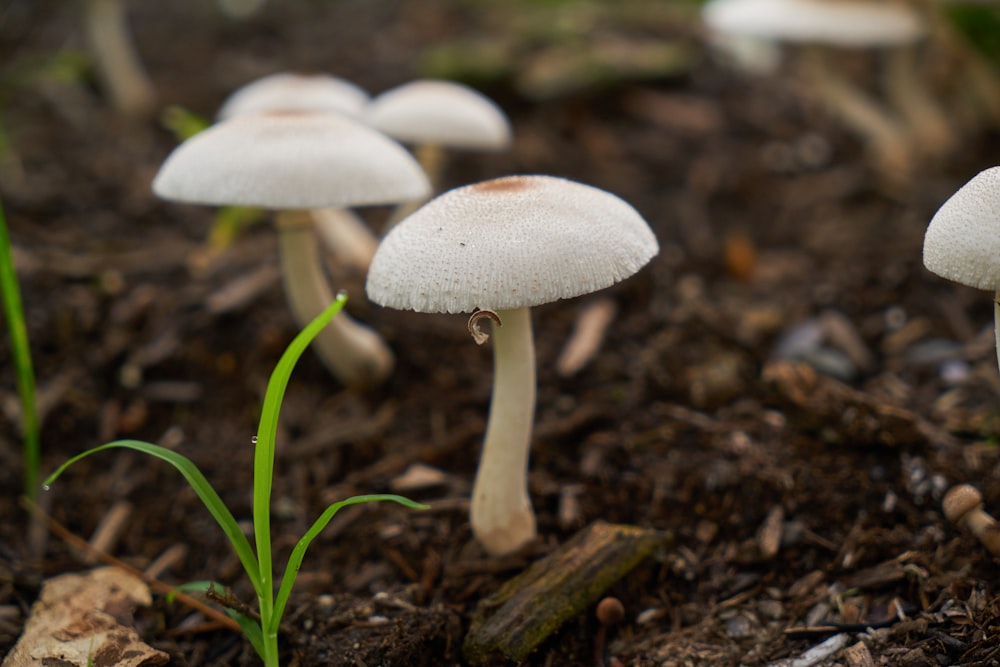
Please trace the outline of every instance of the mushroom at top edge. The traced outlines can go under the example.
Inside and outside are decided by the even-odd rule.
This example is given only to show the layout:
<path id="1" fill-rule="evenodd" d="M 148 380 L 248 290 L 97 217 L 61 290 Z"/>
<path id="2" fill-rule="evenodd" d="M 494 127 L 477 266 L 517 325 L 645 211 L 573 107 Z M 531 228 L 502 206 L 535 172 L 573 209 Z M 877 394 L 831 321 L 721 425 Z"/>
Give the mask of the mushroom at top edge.
<path id="1" fill-rule="evenodd" d="M 658 253 L 659 247 L 652 230 L 636 210 L 617 196 L 590 186 L 551 176 L 512 176 L 466 186 L 444 193 L 405 218 L 384 238 L 371 263 L 366 288 L 370 300 L 387 307 L 424 312 L 461 313 L 480 308 L 495 312 L 497 322 L 493 329 L 495 369 L 489 419 L 473 491 L 470 520 L 476 539 L 494 556 L 516 551 L 536 536 L 536 524 L 527 490 L 527 468 L 535 401 L 535 359 L 530 314 L 530 307 L 599 290 L 632 276 Z"/>

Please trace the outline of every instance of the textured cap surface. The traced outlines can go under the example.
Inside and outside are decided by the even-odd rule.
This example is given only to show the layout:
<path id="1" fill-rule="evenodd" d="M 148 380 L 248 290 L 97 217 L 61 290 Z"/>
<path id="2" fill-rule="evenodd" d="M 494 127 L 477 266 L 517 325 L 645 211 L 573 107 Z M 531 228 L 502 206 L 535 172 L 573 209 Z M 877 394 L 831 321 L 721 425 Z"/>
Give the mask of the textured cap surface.
<path id="1" fill-rule="evenodd" d="M 635 209 L 617 196 L 590 186 L 551 176 L 511 176 L 457 188 L 437 197 L 397 224 L 381 243 L 370 266 L 366 288 L 370 300 L 392 308 L 425 312 L 468 313 L 478 307 L 495 310 L 529 307 L 597 291 L 633 275 L 658 253 L 659 246 L 651 229 Z"/>
<path id="2" fill-rule="evenodd" d="M 912 9 L 904 4 L 880 0 L 711 0 L 703 6 L 702 19 L 711 30 L 725 34 L 769 40 L 820 43 L 850 47 L 886 46 L 911 42 L 921 38 L 926 29 L 918 14 Z"/>
<path id="3" fill-rule="evenodd" d="M 926 268 L 939 276 L 970 286 L 991 291 L 1000 289 L 1000 167 L 994 167 L 981 172 L 951 196 L 934 215 L 925 233 L 923 248 L 923 260 Z"/>
<path id="4" fill-rule="evenodd" d="M 154 193 L 166 199 L 212 205 L 239 205 L 281 209 L 301 209 L 395 203 L 427 196 L 430 187 L 424 172 L 404 147 L 359 122 L 335 114 L 294 112 L 243 115 L 216 125 L 194 136 L 180 145 L 167 158 L 153 182 Z"/>
<path id="5" fill-rule="evenodd" d="M 282 72 L 266 76 L 249 83 L 233 92 L 224 102 L 217 115 L 220 121 L 242 115 L 274 111 L 307 111 L 339 113 L 353 117 L 361 116 L 369 100 L 368 93 L 352 82 L 326 74 L 309 74 Z"/>
<path id="6" fill-rule="evenodd" d="M 366 119 L 371 126 L 403 142 L 418 144 L 435 144 L 452 148 L 497 150 L 507 147 L 512 140 L 509 122 L 502 110 L 490 99 L 472 88 L 455 82 L 436 80 L 419 80 L 389 90 L 375 97 L 367 108 Z"/>

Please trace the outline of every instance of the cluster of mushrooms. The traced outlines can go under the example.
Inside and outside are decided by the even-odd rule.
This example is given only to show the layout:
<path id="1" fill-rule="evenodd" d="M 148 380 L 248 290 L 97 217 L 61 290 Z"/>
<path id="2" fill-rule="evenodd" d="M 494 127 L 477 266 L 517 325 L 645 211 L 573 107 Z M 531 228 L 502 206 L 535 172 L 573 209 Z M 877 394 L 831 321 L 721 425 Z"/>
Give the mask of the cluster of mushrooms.
<path id="1" fill-rule="evenodd" d="M 334 299 L 323 266 L 321 243 L 339 257 L 367 270 L 366 294 L 372 302 L 390 308 L 437 313 L 470 313 L 469 330 L 480 344 L 491 337 L 481 332 L 484 319 L 491 324 L 495 369 L 489 419 L 473 491 L 470 521 L 475 537 L 491 555 L 516 552 L 536 536 L 536 523 L 527 489 L 527 469 L 537 387 L 530 307 L 597 291 L 634 275 L 659 252 L 657 239 L 641 215 L 625 201 L 603 190 L 557 177 L 536 175 L 510 176 L 458 187 L 433 198 L 444 149 L 499 150 L 511 145 L 511 128 L 505 115 L 491 100 L 466 85 L 423 79 L 372 97 L 355 84 L 333 76 L 280 73 L 256 81 L 233 93 L 219 111 L 217 124 L 182 143 L 166 160 L 153 182 L 154 193 L 167 200 L 220 206 L 237 205 L 275 210 L 284 286 L 293 316 L 303 327 Z M 790 34 L 843 44 L 838 11 L 867 12 L 867 31 L 853 31 L 853 41 L 863 43 L 909 44 L 923 32 L 922 23 L 900 6 L 849 0 L 834 4 L 809 0 L 713 0 L 705 5 L 705 21 L 721 35 L 793 39 Z M 960 283 L 995 292 L 998 363 L 1000 354 L 1000 166 L 982 172 L 952 196 L 933 217 L 925 235 L 924 262 L 929 271 Z M 380 385 L 393 373 L 394 353 L 374 330 L 342 313 L 317 338 L 313 347 L 331 373 L 348 387 Z M 876 151 L 892 170 L 902 168 L 898 127 L 856 92 L 841 87 L 836 95 L 822 94 L 849 119 L 861 108 Z M 378 238 L 351 209 L 369 205 L 397 205 L 384 237 Z M 930 151 L 950 149 L 954 142 L 929 105 L 920 113 Z M 825 86 L 838 80 L 827 73 L 809 79 Z M 915 112 L 916 92 L 909 90 L 905 110 Z M 903 56 L 897 56 L 896 76 L 904 76 Z"/>
<path id="2" fill-rule="evenodd" d="M 515 552 L 536 537 L 536 524 L 527 489 L 527 468 L 535 404 L 535 362 L 530 307 L 598 291 L 635 274 L 659 252 L 657 239 L 642 216 L 621 198 L 596 188 L 554 176 L 518 175 L 457 187 L 423 204 L 434 191 L 444 148 L 494 150 L 508 146 L 512 135 L 507 117 L 491 100 L 467 86 L 445 81 L 419 80 L 370 98 L 362 88 L 334 76 L 281 73 L 260 79 L 234 93 L 220 109 L 218 123 L 184 142 L 167 158 L 153 182 L 154 193 L 167 200 L 219 206 L 238 205 L 275 210 L 284 287 L 294 318 L 303 327 L 334 300 L 323 266 L 320 243 L 329 243 L 367 269 L 366 293 L 372 302 L 386 307 L 433 313 L 472 313 L 468 328 L 483 343 L 483 320 L 491 322 L 495 369 L 490 414 L 473 491 L 470 521 L 475 537 L 492 556 Z M 375 331 L 341 313 L 317 338 L 313 347 L 329 370 L 346 386 L 372 386 L 383 382 L 393 370 L 394 353 Z M 377 238 L 351 210 L 354 206 L 387 205 L 398 205 L 385 237 Z M 414 147 L 413 155 L 398 141 Z"/>

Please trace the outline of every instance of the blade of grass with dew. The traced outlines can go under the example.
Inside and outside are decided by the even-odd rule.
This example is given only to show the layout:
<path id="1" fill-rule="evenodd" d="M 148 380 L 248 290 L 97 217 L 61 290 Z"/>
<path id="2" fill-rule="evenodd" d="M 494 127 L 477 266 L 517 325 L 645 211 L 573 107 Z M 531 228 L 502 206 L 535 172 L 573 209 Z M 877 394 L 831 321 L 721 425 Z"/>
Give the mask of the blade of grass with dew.
<path id="1" fill-rule="evenodd" d="M 5 217 L 0 207 L 0 289 L 10 337 L 17 384 L 21 405 L 21 423 L 23 439 L 24 475 L 25 494 L 33 501 L 37 501 L 39 492 L 40 446 L 40 426 L 37 412 L 35 379 L 20 290 L 14 266 Z"/>
<path id="2" fill-rule="evenodd" d="M 255 584 L 255 589 L 266 594 L 260 601 L 260 612 L 265 624 L 271 617 L 274 599 L 270 523 L 270 503 L 275 453 L 275 442 L 281 405 L 293 369 L 298 360 L 315 337 L 343 308 L 347 298 L 346 292 L 340 291 L 333 303 L 329 306 L 297 335 L 285 350 L 271 375 L 265 394 L 256 440 L 254 464 L 253 519 L 259 565 L 259 584 Z"/>
<path id="3" fill-rule="evenodd" d="M 119 448 L 129 449 L 146 453 L 169 463 L 185 478 L 227 536 L 244 568 L 256 588 L 261 578 L 259 564 L 250 544 L 233 515 L 204 476 L 191 460 L 176 452 L 151 443 L 134 440 L 119 440 L 90 449 L 73 457 L 64 463 L 45 480 L 43 488 L 48 488 L 65 470 L 76 462 L 91 455 L 108 449 Z"/>
<path id="4" fill-rule="evenodd" d="M 428 509 L 428 506 L 394 494 L 374 494 L 356 496 L 331 504 L 326 509 L 297 543 L 290 554 L 276 599 L 270 627 L 265 628 L 265 632 L 277 632 L 280 621 L 307 549 L 315 539 L 327 526 L 339 510 L 346 506 L 374 502 L 391 501 L 412 509 Z"/>

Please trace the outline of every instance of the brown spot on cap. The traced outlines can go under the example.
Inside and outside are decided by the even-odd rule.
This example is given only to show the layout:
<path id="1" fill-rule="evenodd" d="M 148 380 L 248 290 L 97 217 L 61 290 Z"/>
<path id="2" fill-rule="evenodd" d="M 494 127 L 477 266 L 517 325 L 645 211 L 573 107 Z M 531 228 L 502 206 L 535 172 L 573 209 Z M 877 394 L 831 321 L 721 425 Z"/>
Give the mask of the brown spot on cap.
<path id="1" fill-rule="evenodd" d="M 477 192 L 483 193 L 494 192 L 510 192 L 530 189 L 533 184 L 531 179 L 521 176 L 509 176 L 485 181 L 472 185 L 471 188 Z"/>

